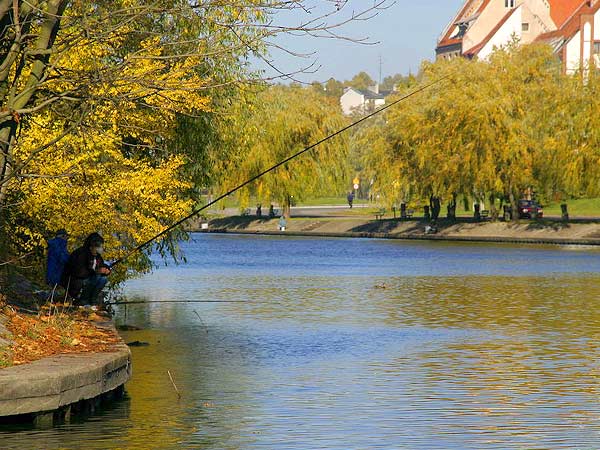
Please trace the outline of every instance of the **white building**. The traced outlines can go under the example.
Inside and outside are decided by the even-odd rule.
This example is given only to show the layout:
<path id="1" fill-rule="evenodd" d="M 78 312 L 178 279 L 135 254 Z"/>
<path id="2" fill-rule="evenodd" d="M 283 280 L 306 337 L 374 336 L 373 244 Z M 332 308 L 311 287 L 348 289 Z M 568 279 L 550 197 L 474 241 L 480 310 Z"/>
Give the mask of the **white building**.
<path id="1" fill-rule="evenodd" d="M 340 98 L 340 102 L 344 115 L 350 115 L 354 113 L 364 114 L 373 111 L 379 107 L 385 105 L 386 97 L 392 92 L 388 91 L 379 91 L 379 85 L 369 87 L 367 90 L 361 90 L 350 87 L 346 88 L 343 95 Z"/>
<path id="2" fill-rule="evenodd" d="M 470 58 L 476 57 L 486 59 L 495 48 L 506 44 L 515 38 L 524 44 L 539 40 L 544 36 L 548 39 L 559 37 L 553 33 L 561 30 L 577 16 L 588 13 L 592 9 L 597 9 L 598 0 L 466 0 L 458 13 L 444 30 L 436 48 L 437 58 L 448 58 L 458 56 Z M 563 48 L 559 42 L 553 41 L 558 53 Z M 564 37 L 565 33 L 561 32 L 560 36 Z"/>

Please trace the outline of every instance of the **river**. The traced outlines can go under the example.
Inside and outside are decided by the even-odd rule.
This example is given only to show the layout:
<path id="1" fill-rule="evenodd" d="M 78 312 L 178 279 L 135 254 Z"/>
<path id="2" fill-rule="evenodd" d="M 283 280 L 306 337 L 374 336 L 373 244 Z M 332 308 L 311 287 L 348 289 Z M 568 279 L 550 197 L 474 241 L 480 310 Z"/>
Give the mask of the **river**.
<path id="1" fill-rule="evenodd" d="M 182 246 L 188 263 L 162 265 L 150 275 L 128 282 L 122 293 L 130 300 L 208 300 L 222 303 L 152 303 L 119 308 L 115 320 L 143 329 L 122 333 L 127 341 L 146 341 L 151 345 L 133 348 L 133 378 L 127 386 L 127 397 L 93 416 L 49 429 L 22 429 L 0 432 L 1 448 L 80 449 L 497 449 L 600 448 L 600 311 L 600 252 L 594 249 L 390 241 L 382 240 L 298 238 L 198 234 Z M 181 395 L 179 399 L 167 370 Z"/>

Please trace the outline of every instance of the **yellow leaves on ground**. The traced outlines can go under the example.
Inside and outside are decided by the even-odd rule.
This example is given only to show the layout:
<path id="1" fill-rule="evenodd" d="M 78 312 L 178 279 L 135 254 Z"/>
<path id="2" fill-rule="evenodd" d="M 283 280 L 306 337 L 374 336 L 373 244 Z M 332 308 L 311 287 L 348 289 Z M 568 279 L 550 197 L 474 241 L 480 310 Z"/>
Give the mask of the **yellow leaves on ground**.
<path id="1" fill-rule="evenodd" d="M 4 311 L 8 318 L 6 326 L 11 333 L 12 344 L 7 348 L 2 349 L 3 354 L 0 354 L 0 367 L 8 365 L 19 365 L 49 356 L 65 353 L 77 353 L 111 351 L 121 341 L 117 333 L 108 329 L 97 327 L 92 321 L 73 315 L 68 315 L 64 313 L 50 316 L 36 316 L 17 313 L 5 307 Z"/>

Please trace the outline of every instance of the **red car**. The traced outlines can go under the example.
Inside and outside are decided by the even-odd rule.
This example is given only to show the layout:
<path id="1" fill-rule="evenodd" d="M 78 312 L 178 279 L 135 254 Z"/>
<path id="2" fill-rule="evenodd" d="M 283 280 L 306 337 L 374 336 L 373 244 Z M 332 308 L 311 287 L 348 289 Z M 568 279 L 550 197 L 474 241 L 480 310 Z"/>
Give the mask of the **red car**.
<path id="1" fill-rule="evenodd" d="M 518 205 L 519 207 L 519 218 L 531 219 L 542 218 L 543 216 L 543 208 L 534 201 L 530 200 L 520 200 Z"/>

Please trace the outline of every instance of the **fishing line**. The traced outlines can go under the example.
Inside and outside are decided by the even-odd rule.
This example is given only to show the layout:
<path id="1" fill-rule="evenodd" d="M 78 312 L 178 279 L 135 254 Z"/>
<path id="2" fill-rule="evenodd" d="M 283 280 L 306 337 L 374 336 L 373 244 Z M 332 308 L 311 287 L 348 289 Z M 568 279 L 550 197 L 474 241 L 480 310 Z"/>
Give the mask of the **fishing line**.
<path id="1" fill-rule="evenodd" d="M 233 303 L 256 304 L 261 304 L 265 303 L 272 304 L 281 304 L 278 302 L 258 302 L 254 301 L 234 300 L 166 300 L 156 301 L 140 300 L 138 301 L 125 301 L 105 302 L 106 305 L 122 305 L 145 304 L 168 303 Z"/>
<path id="2" fill-rule="evenodd" d="M 249 184 L 274 170 L 292 160 L 313 149 L 323 143 L 335 137 L 356 126 L 370 118 L 381 113 L 386 110 L 448 79 L 451 75 L 446 75 L 407 94 L 387 105 L 342 128 L 341 129 L 296 153 L 269 168 L 250 178 L 241 184 L 218 197 L 204 206 L 193 211 L 189 214 L 148 240 L 140 244 L 122 257 L 114 261 L 110 266 L 111 268 L 121 263 L 132 255 L 166 234 L 172 230 L 209 207 L 239 190 Z"/>

